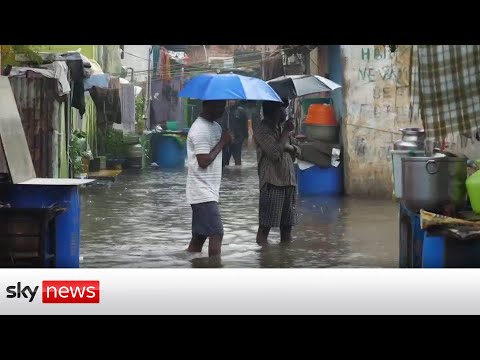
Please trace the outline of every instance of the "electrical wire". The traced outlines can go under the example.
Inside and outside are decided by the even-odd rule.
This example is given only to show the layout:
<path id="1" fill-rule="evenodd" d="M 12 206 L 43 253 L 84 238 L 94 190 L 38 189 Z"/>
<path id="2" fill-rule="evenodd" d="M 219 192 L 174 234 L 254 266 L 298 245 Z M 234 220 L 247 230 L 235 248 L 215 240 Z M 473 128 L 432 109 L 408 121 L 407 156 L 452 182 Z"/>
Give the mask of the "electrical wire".
<path id="1" fill-rule="evenodd" d="M 258 52 L 233 56 L 222 57 L 222 60 L 237 60 L 254 56 L 263 55 L 267 54 L 271 55 L 271 51 L 258 51 Z M 200 65 L 204 65 L 204 70 L 210 68 L 208 63 L 205 61 L 199 61 L 197 62 L 193 62 L 185 65 L 179 64 L 172 64 L 171 67 L 188 67 Z M 134 70 L 133 73 L 136 74 L 154 72 L 154 70 Z M 254 60 L 247 62 L 241 63 L 248 65 L 251 63 L 255 64 L 256 63 L 261 63 L 262 60 L 258 59 L 259 60 Z M 150 59 L 143 58 L 124 51 L 125 53 L 147 61 Z M 121 75 L 121 73 L 109 73 L 112 75 Z M 273 57 L 277 55 L 275 55 L 268 57 Z"/>
<path id="2" fill-rule="evenodd" d="M 171 71 L 169 76 L 184 75 L 194 74 L 204 72 L 214 72 L 216 69 L 210 65 L 206 65 L 202 67 L 201 66 L 194 68 L 188 69 L 192 65 L 174 65 Z M 235 65 L 237 69 L 241 68 L 258 67 L 262 64 L 262 60 L 255 60 L 251 61 L 237 62 Z M 141 75 L 156 74 L 157 70 L 153 69 L 151 70 L 144 70 L 134 71 L 134 74 Z M 111 75 L 122 75 L 119 73 L 111 73 Z M 160 77 L 163 75 L 159 74 L 157 75 Z"/>

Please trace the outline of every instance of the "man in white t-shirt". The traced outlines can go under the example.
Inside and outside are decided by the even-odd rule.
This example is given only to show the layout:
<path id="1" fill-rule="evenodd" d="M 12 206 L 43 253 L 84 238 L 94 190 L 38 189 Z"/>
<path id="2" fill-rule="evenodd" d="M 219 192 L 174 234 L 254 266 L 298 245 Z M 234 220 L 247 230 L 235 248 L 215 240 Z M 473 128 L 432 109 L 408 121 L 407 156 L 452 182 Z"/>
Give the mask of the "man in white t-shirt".
<path id="1" fill-rule="evenodd" d="M 222 174 L 222 149 L 233 141 L 229 132 L 222 133 L 222 127 L 215 121 L 221 118 L 225 110 L 226 101 L 220 100 L 214 100 L 202 102 L 202 112 L 192 125 L 188 133 L 187 144 L 188 170 L 186 191 L 187 201 L 192 206 L 192 239 L 187 250 L 191 252 L 201 252 L 204 243 L 209 237 L 209 256 L 220 256 L 223 237 L 223 226 L 218 205 L 220 186 Z"/>

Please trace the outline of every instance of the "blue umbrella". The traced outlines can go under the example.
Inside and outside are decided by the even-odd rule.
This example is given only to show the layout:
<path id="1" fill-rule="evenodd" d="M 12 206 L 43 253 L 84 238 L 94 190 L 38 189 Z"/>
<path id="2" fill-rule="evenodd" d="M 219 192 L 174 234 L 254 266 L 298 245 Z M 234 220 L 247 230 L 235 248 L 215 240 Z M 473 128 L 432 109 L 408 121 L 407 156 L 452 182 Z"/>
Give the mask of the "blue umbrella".
<path id="1" fill-rule="evenodd" d="M 269 101 L 282 102 L 282 100 L 274 90 L 263 80 L 231 73 L 229 74 L 205 74 L 199 75 L 191 79 L 182 90 L 179 95 L 181 97 L 198 99 L 203 100 L 241 100 L 264 101 Z"/>

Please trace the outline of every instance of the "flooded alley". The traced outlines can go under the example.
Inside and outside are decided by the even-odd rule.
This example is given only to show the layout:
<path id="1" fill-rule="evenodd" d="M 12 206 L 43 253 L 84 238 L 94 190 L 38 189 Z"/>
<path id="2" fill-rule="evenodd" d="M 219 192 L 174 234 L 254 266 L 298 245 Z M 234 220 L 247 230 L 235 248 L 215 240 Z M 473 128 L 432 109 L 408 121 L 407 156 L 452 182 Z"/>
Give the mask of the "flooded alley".
<path id="1" fill-rule="evenodd" d="M 367 267 L 398 268 L 398 206 L 391 201 L 346 197 L 299 197 L 298 207 L 299 223 L 294 229 L 294 241 L 286 245 L 279 245 L 279 231 L 272 230 L 270 237 L 271 247 L 260 249 L 255 242 L 258 219 L 258 179 L 255 154 L 250 148 L 245 154 L 242 168 L 229 167 L 224 170 L 221 189 L 221 210 L 225 230 L 220 267 L 247 268 L 269 267 L 280 268 Z M 81 189 L 81 267 L 147 267 L 154 268 L 199 267 L 207 266 L 207 243 L 202 254 L 191 254 L 185 251 L 191 238 L 191 209 L 185 199 L 186 168 L 175 170 L 125 170 L 115 182 L 98 183 Z"/>

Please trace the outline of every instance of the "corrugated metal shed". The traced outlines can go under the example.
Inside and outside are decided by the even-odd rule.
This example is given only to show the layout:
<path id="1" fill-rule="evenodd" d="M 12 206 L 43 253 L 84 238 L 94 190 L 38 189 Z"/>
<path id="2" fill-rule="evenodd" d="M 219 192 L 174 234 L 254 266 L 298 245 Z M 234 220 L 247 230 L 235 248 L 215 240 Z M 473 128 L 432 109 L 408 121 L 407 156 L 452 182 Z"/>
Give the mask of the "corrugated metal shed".
<path id="1" fill-rule="evenodd" d="M 8 168 L 5 156 L 2 145 L 1 138 L 0 139 L 0 173 L 8 173 Z"/>
<path id="2" fill-rule="evenodd" d="M 63 112 L 59 110 L 64 106 L 59 107 L 56 94 L 57 80 L 33 74 L 23 77 L 11 77 L 10 81 L 25 132 L 35 170 L 38 177 L 53 177 L 58 174 L 58 169 L 53 169 L 54 159 L 58 159 L 58 133 L 54 131 L 60 128 L 61 123 L 59 117 L 65 118 Z"/>

